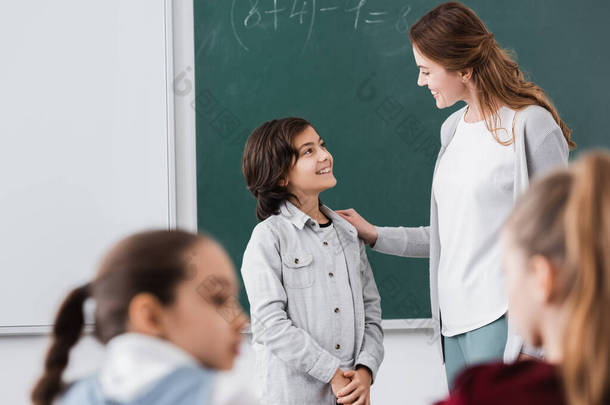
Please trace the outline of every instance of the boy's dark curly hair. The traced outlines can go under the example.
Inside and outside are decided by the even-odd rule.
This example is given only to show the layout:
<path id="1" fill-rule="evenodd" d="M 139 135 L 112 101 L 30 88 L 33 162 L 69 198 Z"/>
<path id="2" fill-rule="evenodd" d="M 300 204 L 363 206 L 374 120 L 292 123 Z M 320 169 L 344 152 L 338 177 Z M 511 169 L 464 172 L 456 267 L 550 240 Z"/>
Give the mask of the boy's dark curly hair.
<path id="1" fill-rule="evenodd" d="M 285 178 L 298 157 L 298 152 L 293 145 L 294 138 L 301 133 L 308 127 L 312 126 L 309 122 L 301 118 L 290 117 L 266 122 L 254 130 L 249 136 L 244 149 L 242 160 L 242 172 L 248 188 L 257 200 L 256 214 L 260 221 L 279 213 L 279 208 L 282 203 L 292 197 L 298 200 L 295 195 L 289 192 L 287 187 L 280 185 L 281 180 Z"/>

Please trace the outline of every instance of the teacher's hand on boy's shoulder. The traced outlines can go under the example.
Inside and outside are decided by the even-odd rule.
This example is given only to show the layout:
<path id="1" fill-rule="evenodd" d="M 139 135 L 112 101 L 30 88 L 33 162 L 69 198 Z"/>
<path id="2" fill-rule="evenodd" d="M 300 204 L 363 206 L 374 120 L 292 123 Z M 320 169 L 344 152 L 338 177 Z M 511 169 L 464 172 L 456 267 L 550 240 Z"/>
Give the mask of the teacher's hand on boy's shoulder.
<path id="1" fill-rule="evenodd" d="M 341 404 L 364 405 L 370 405 L 370 387 L 372 383 L 372 372 L 366 367 L 359 367 L 354 370 L 349 370 L 343 373 L 346 378 L 350 379 L 350 383 L 338 392 L 338 399 L 337 403 Z"/>
<path id="2" fill-rule="evenodd" d="M 378 235 L 377 231 L 374 225 L 365 220 L 356 210 L 351 208 L 344 210 L 338 210 L 335 212 L 351 224 L 357 229 L 358 235 L 367 245 L 372 246 L 376 243 Z"/>

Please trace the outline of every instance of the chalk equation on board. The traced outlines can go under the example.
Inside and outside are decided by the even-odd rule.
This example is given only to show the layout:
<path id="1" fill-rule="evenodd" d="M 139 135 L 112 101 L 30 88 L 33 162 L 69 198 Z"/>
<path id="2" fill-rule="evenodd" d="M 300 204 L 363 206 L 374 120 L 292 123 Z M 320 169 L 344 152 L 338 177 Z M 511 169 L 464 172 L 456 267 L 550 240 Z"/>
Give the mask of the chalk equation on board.
<path id="1" fill-rule="evenodd" d="M 315 29 L 316 20 L 324 18 L 348 18 L 355 32 L 365 26 L 376 25 L 389 25 L 402 34 L 408 32 L 409 24 L 407 18 L 411 10 L 411 6 L 405 5 L 398 11 L 385 9 L 371 0 L 232 0 L 231 13 L 230 17 L 233 34 L 241 47 L 247 51 L 251 50 L 246 44 L 247 32 L 256 28 L 270 27 L 272 31 L 276 32 L 296 26 L 303 26 L 307 28 L 307 32 L 302 49 L 306 47 Z"/>

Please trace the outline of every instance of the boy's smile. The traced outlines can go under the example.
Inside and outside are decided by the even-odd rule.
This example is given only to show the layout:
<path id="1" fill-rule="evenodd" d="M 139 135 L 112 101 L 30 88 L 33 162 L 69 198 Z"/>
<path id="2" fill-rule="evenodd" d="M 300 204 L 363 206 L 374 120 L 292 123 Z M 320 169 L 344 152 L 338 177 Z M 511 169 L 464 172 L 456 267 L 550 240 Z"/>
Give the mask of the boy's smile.
<path id="1" fill-rule="evenodd" d="M 321 175 L 327 174 L 331 173 L 331 168 L 332 167 L 328 166 L 323 169 L 319 170 L 321 171 L 316 172 L 316 174 Z"/>
<path id="2" fill-rule="evenodd" d="M 293 145 L 297 152 L 297 158 L 285 179 L 287 187 L 291 193 L 295 194 L 297 197 L 316 198 L 319 193 L 335 186 L 337 181 L 333 173 L 333 158 L 326 148 L 326 144 L 318 134 L 313 127 L 309 126 L 302 132 L 294 138 Z"/>

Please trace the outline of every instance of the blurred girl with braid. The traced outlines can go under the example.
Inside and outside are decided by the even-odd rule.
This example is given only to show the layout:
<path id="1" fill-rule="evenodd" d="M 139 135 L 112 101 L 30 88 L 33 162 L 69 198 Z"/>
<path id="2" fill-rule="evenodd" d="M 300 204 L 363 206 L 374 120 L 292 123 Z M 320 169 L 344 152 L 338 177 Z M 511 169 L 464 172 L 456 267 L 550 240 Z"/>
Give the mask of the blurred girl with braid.
<path id="1" fill-rule="evenodd" d="M 457 378 L 456 387 L 449 399 L 438 405 L 510 404 L 561 405 L 610 405 L 610 153 L 595 153 L 585 157 L 568 169 L 555 172 L 533 183 L 528 192 L 520 199 L 505 225 L 502 233 L 504 268 L 507 274 L 509 306 L 518 330 L 528 344 L 544 347 L 545 361 L 522 361 L 509 365 L 499 364 L 473 367 Z"/>
<path id="2" fill-rule="evenodd" d="M 240 331 L 246 320 L 236 299 L 237 281 L 230 259 L 217 243 L 206 237 L 181 231 L 149 231 L 131 236 L 118 243 L 105 257 L 94 280 L 70 293 L 61 306 L 53 326 L 52 342 L 45 361 L 43 374 L 33 389 L 32 398 L 34 405 L 52 404 L 56 399 L 63 405 L 140 404 L 144 405 L 209 404 L 216 370 L 231 369 L 241 341 Z M 104 361 L 99 373 L 68 386 L 62 381 L 62 374 L 68 362 L 70 351 L 82 335 L 84 326 L 83 305 L 90 296 L 95 302 L 95 337 L 107 346 Z"/>

